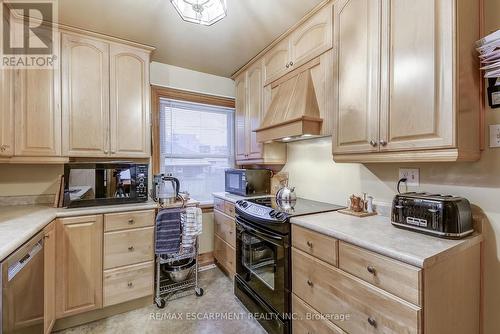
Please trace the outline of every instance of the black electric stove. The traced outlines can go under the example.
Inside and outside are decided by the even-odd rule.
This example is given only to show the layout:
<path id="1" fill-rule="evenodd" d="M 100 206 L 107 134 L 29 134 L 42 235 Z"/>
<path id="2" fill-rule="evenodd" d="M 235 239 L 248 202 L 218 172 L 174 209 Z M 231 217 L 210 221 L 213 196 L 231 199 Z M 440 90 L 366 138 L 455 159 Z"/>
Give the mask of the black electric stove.
<path id="1" fill-rule="evenodd" d="M 291 238 L 290 218 L 299 216 L 339 210 L 345 207 L 299 198 L 292 202 L 278 202 L 272 197 L 236 201 L 236 259 L 235 294 L 251 313 L 265 314 L 267 316 L 257 319 L 269 334 L 287 334 L 291 333 L 290 315 L 291 311 L 291 254 L 290 250 Z"/>
<path id="2" fill-rule="evenodd" d="M 264 228 L 283 234 L 288 234 L 290 231 L 289 219 L 293 217 L 340 210 L 346 207 L 342 206 L 321 202 L 300 198 L 291 202 L 277 202 L 274 197 L 265 197 L 246 200 L 241 200 L 236 202 L 236 214 L 241 216 L 242 218 L 255 224 L 261 225 Z"/>

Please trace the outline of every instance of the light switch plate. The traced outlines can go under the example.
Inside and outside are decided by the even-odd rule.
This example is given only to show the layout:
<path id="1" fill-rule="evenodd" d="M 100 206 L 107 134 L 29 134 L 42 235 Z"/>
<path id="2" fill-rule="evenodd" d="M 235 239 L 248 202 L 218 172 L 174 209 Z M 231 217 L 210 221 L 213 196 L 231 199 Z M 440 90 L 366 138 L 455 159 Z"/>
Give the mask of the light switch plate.
<path id="1" fill-rule="evenodd" d="M 419 169 L 401 168 L 399 170 L 399 179 L 403 178 L 407 178 L 407 180 L 406 184 L 409 186 L 414 186 L 418 187 L 419 185 Z"/>
<path id="2" fill-rule="evenodd" d="M 489 126 L 490 132 L 490 146 L 491 148 L 500 147 L 500 124 L 495 124 L 497 125 L 491 125 Z"/>

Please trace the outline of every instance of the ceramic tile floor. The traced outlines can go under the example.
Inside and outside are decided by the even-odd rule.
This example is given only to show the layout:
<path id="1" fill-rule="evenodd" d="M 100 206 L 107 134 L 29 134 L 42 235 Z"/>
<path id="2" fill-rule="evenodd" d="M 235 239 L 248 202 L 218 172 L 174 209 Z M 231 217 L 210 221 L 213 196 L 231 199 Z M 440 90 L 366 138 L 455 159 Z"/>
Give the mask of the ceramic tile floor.
<path id="1" fill-rule="evenodd" d="M 200 285 L 204 290 L 204 296 L 196 297 L 194 293 L 185 297 L 169 301 L 164 309 L 159 309 L 154 305 L 118 315 L 77 327 L 58 332 L 60 334 L 117 333 L 121 334 L 138 333 L 152 334 L 157 333 L 168 334 L 172 333 L 181 334 L 233 334 L 240 333 L 265 334 L 265 332 L 255 320 L 248 317 L 247 312 L 241 305 L 233 294 L 233 287 L 229 278 L 222 273 L 218 268 L 200 272 Z M 226 319 L 219 318 L 224 315 Z"/>

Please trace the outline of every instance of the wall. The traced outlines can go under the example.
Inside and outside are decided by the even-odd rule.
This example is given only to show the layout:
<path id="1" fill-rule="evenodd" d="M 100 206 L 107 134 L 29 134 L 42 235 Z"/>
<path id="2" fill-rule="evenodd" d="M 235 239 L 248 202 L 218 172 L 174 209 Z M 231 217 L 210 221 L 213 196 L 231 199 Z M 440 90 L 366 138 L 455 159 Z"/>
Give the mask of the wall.
<path id="1" fill-rule="evenodd" d="M 485 237 L 484 250 L 484 334 L 500 334 L 500 261 L 500 149 L 485 149 L 480 162 L 470 163 L 401 164 L 335 164 L 331 156 L 331 138 L 321 139 L 288 144 L 288 162 L 283 170 L 290 172 L 290 184 L 294 186 L 299 196 L 332 203 L 345 204 L 349 195 L 366 192 L 374 196 L 377 201 L 390 203 L 395 193 L 399 167 L 416 167 L 420 169 L 421 184 L 418 189 L 432 192 L 453 194 L 464 196 L 484 211 L 486 218 L 482 229 Z M 485 0 L 485 32 L 487 33 L 500 28 L 500 0 Z M 500 124 L 500 109 L 486 109 L 486 124 Z M 487 128 L 484 136 L 488 138 Z"/>
<path id="2" fill-rule="evenodd" d="M 150 81 L 152 85 L 156 85 L 212 95 L 233 98 L 235 97 L 235 92 L 234 81 L 231 79 L 204 73 L 161 63 L 156 62 L 152 62 L 150 67 L 151 75 Z"/>

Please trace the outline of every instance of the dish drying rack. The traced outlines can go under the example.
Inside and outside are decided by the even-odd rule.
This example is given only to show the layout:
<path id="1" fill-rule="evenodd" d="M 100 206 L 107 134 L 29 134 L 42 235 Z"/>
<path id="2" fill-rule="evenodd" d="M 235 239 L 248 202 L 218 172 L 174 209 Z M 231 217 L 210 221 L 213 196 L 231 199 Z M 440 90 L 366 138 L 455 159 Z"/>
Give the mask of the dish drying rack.
<path id="1" fill-rule="evenodd" d="M 199 251 L 199 236 L 196 236 L 193 245 L 186 248 L 182 241 L 182 233 L 181 236 L 181 241 L 178 253 L 168 254 L 163 254 L 159 253 L 155 254 L 156 260 L 156 271 L 155 294 L 155 303 L 160 308 L 164 308 L 167 301 L 176 295 L 181 292 L 185 292 L 189 289 L 194 288 L 197 297 L 201 297 L 204 293 L 203 288 L 199 287 L 199 263 L 198 259 Z M 173 262 L 193 258 L 195 259 L 194 269 L 184 281 L 180 282 L 174 282 L 168 277 L 162 277 L 161 265 L 166 264 L 172 264 Z M 185 208 L 185 201 L 183 204 L 183 208 Z"/>

